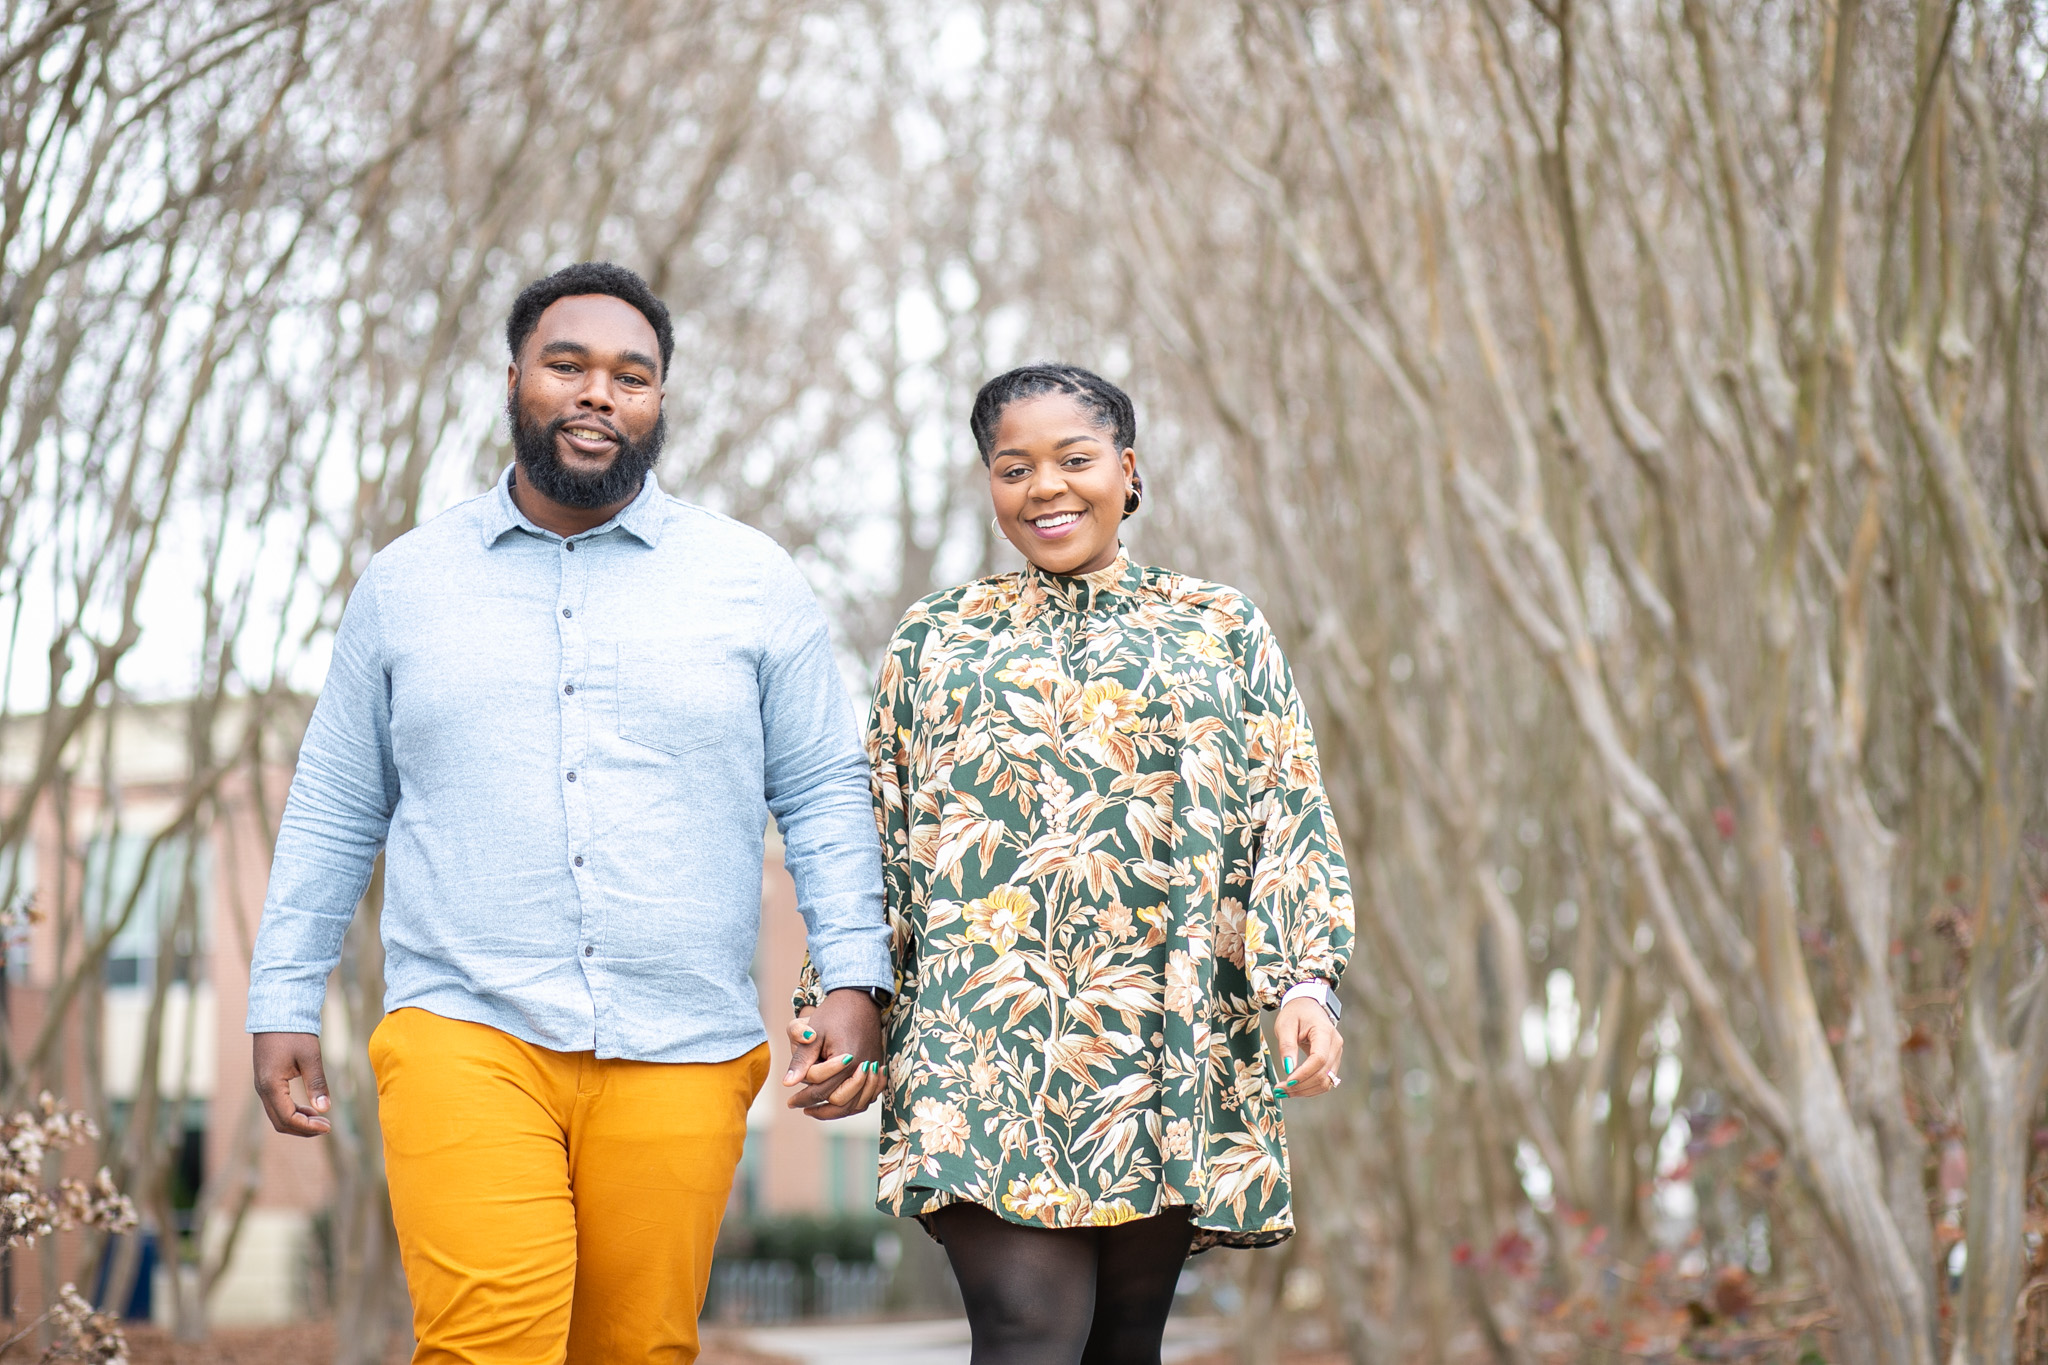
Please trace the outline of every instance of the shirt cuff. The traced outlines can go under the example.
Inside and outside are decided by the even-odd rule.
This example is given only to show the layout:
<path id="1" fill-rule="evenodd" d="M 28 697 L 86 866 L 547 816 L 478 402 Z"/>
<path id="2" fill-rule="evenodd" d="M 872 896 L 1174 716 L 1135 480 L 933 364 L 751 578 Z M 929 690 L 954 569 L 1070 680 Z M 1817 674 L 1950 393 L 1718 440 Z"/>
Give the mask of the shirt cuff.
<path id="1" fill-rule="evenodd" d="M 325 993 L 323 988 L 308 995 L 302 991 L 277 988 L 251 988 L 244 1032 L 251 1034 L 282 1032 L 320 1034 Z"/>
<path id="2" fill-rule="evenodd" d="M 884 990 L 893 993 L 897 992 L 896 975 L 887 942 L 838 945 L 824 954 L 813 953 L 818 967 L 816 990 L 819 999 L 832 991 L 847 988 Z"/>

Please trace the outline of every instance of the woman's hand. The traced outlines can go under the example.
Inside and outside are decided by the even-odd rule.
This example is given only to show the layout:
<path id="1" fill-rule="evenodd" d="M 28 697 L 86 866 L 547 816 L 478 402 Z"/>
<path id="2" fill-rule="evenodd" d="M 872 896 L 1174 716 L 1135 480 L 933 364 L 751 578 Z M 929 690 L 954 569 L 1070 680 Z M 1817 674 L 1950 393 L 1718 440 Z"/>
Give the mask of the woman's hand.
<path id="1" fill-rule="evenodd" d="M 787 1103 L 820 1120 L 838 1119 L 866 1110 L 880 1094 L 884 1084 L 880 1011 L 869 993 L 854 988 L 830 992 L 821 1006 L 803 1008 L 789 1026 L 791 1062 L 782 1084 L 796 1090 Z"/>
<path id="2" fill-rule="evenodd" d="M 1304 996 L 1283 1005 L 1275 1025 L 1284 1077 L 1275 1089 L 1283 1098 L 1305 1098 L 1325 1093 L 1340 1084 L 1338 1069 L 1343 1053 L 1343 1039 L 1335 1019 L 1320 1001 Z"/>

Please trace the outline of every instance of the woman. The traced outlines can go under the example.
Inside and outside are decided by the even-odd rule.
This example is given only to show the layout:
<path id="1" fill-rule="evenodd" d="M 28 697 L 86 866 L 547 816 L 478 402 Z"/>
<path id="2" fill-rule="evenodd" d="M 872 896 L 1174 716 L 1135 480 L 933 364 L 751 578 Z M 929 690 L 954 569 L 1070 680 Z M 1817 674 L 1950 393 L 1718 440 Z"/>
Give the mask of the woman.
<path id="1" fill-rule="evenodd" d="M 879 1206 L 918 1219 L 944 1243 L 966 1302 L 977 1365 L 1156 1362 L 1182 1263 L 1192 1249 L 1275 1244 L 1293 1231 L 1279 1098 L 1319 1095 L 1339 1084 L 1334 995 L 1353 937 L 1348 879 L 1306 716 L 1270 627 L 1236 590 L 1128 561 L 1118 527 L 1141 503 L 1132 402 L 1118 387 L 1078 367 L 1044 365 L 1012 370 L 981 388 L 970 423 L 989 477 L 996 524 L 1030 566 L 930 596 L 906 612 L 883 663 L 868 741 L 899 975 L 889 1015 Z M 833 1072 L 801 1018 L 792 1024 L 793 1084 L 829 1080 Z M 861 1107 L 885 1079 L 853 1066 L 829 1108 Z M 1259 1018 L 1276 1007 L 1280 1066 L 1268 1059 Z M 817 997 L 808 974 L 796 1001 L 806 1016 Z"/>

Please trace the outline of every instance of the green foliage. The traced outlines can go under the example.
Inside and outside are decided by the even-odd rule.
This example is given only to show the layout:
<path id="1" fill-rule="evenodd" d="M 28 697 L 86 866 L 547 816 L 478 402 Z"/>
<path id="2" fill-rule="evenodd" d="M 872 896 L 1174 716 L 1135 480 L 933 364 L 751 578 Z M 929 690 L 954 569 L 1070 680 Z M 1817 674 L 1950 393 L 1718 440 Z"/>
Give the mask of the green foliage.
<path id="1" fill-rule="evenodd" d="M 873 1262 L 877 1234 L 889 1229 L 893 1221 L 876 1212 L 832 1215 L 793 1215 L 761 1216 L 728 1222 L 720 1231 L 716 1254 L 722 1258 L 771 1261 L 786 1260 L 807 1268 L 816 1256 L 830 1256 L 842 1262 Z"/>

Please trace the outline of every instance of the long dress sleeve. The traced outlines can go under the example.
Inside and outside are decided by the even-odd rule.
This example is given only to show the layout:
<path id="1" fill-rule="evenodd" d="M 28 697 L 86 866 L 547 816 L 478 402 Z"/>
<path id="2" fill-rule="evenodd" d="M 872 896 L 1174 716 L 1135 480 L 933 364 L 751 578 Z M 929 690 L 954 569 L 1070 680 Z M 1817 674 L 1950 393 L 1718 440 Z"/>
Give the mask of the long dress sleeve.
<path id="1" fill-rule="evenodd" d="M 911 748 L 915 731 L 913 710 L 919 646 L 928 628 L 919 612 L 900 624 L 882 664 L 867 737 L 871 792 L 882 850 L 885 904 L 893 932 L 894 958 L 899 975 L 898 994 L 902 993 L 908 914 L 913 898 L 910 839 Z"/>
<path id="2" fill-rule="evenodd" d="M 1246 917 L 1246 968 L 1259 1006 L 1276 1009 L 1288 987 L 1315 977 L 1336 985 L 1346 968 L 1354 939 L 1354 911 L 1344 853 L 1322 780 L 1312 728 L 1285 659 L 1265 619 L 1254 609 L 1245 631 L 1245 720 L 1250 799 L 1256 840 L 1250 905 Z"/>
<path id="3" fill-rule="evenodd" d="M 886 916 L 892 928 L 892 951 L 897 977 L 893 989 L 900 997 L 907 935 L 905 912 L 912 894 L 909 860 L 909 823 L 906 794 L 909 784 L 917 649 L 927 629 L 921 613 L 914 612 L 900 624 L 883 658 L 865 738 L 870 791 L 881 846 Z M 791 1000 L 796 1009 L 819 1004 L 823 998 L 818 972 L 807 953 Z"/>

